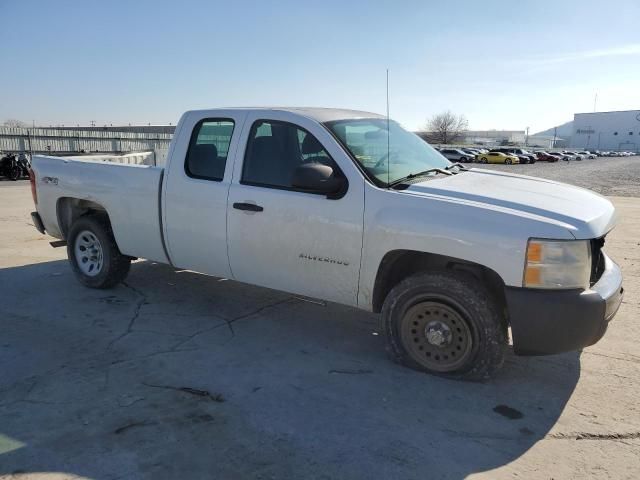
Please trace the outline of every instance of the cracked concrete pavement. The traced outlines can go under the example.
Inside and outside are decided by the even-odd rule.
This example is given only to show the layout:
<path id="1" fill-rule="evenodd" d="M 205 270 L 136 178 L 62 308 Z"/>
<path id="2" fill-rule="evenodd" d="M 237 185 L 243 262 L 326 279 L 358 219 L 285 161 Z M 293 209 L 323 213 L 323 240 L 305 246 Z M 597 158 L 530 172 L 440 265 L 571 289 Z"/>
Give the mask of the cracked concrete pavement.
<path id="1" fill-rule="evenodd" d="M 640 311 L 640 199 L 613 197 L 623 221 L 608 239 L 606 249 L 623 267 L 627 297 L 603 341 L 581 352 L 535 358 L 508 356 L 504 370 L 490 383 L 453 382 L 417 373 L 387 361 L 376 315 L 341 306 L 307 301 L 287 294 L 200 275 L 144 261 L 134 263 L 126 283 L 108 291 L 89 290 L 76 282 L 65 260 L 65 249 L 55 249 L 30 224 L 31 199 L 27 182 L 0 184 L 0 478 L 28 479 L 211 478 L 356 478 L 541 478 L 636 478 L 640 467 L 640 359 L 638 315 Z"/>

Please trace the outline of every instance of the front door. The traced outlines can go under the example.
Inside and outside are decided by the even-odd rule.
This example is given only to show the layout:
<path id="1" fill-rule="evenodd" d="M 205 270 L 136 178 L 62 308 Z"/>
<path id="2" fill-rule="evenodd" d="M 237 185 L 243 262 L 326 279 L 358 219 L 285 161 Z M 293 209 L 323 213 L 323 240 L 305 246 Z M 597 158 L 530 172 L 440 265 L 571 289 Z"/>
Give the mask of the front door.
<path id="1" fill-rule="evenodd" d="M 243 154 L 239 153 L 229 194 L 228 212 L 229 256 L 233 277 L 241 281 L 299 294 L 356 306 L 362 241 L 364 197 L 363 192 L 363 179 L 348 172 L 349 187 L 341 198 L 330 199 L 326 196 L 298 191 L 291 186 L 292 171 L 304 162 L 318 162 L 332 166 L 338 176 L 347 173 L 337 162 L 350 161 L 331 136 L 319 125 L 307 119 L 297 119 L 295 124 L 286 112 L 270 113 L 268 119 L 255 112 L 249 115 L 241 143 L 246 147 Z"/>

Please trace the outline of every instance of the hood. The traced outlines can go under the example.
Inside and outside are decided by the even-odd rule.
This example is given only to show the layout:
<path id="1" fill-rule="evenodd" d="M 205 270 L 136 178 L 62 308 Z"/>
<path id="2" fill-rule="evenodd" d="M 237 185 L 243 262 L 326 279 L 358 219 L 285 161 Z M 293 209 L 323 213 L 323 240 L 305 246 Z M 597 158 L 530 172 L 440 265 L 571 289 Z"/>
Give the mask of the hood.
<path id="1" fill-rule="evenodd" d="M 440 176 L 410 186 L 404 192 L 416 195 L 445 197 L 455 200 L 508 210 L 533 216 L 565 226 L 576 239 L 588 239 L 602 237 L 615 226 L 616 220 L 615 210 L 611 202 L 602 196 L 583 188 L 539 178 L 483 169 L 472 169 L 465 172 L 445 177 Z"/>

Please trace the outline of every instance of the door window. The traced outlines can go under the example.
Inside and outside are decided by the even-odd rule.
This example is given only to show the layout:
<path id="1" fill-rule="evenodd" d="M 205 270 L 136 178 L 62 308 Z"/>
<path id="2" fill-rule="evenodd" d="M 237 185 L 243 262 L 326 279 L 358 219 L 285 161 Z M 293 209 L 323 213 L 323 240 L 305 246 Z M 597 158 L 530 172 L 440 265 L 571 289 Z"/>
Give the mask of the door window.
<path id="1" fill-rule="evenodd" d="M 199 122 L 194 128 L 185 160 L 185 171 L 188 176 L 195 178 L 219 181 L 223 179 L 230 144 L 234 128 L 234 122 L 230 119 L 206 119 Z"/>
<path id="2" fill-rule="evenodd" d="M 318 140 L 310 133 L 302 128 L 286 122 L 267 120 L 258 120 L 253 124 L 249 137 L 243 167 L 241 183 L 245 184 L 285 189 L 293 189 L 291 182 L 295 169 L 303 163 L 321 163 L 332 167 L 337 175 L 337 167 L 329 155 Z"/>

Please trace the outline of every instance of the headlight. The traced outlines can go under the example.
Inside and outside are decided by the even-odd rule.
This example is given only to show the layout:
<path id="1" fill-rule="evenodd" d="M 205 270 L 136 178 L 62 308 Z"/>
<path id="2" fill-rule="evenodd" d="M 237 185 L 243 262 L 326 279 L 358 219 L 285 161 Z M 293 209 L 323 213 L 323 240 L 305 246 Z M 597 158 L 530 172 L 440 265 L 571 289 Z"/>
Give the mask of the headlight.
<path id="1" fill-rule="evenodd" d="M 588 288 L 591 274 L 591 252 L 589 240 L 559 241 L 535 239 L 530 239 L 527 246 L 525 267 L 522 286 L 530 288 L 555 289 Z"/>

